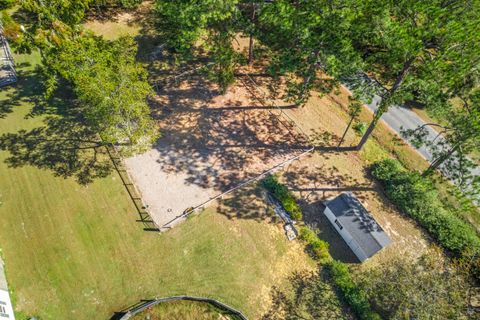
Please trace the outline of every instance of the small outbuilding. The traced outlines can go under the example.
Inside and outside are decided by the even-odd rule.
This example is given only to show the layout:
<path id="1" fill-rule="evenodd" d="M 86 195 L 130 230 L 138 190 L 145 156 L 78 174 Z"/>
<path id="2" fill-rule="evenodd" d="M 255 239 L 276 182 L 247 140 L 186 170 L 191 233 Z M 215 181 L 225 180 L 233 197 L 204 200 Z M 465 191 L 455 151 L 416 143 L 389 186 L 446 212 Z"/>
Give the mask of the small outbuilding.
<path id="1" fill-rule="evenodd" d="M 380 226 L 355 196 L 351 193 L 343 193 L 330 201 L 325 202 L 326 207 L 324 213 L 334 227 L 361 262 L 369 258 L 392 242 Z"/>

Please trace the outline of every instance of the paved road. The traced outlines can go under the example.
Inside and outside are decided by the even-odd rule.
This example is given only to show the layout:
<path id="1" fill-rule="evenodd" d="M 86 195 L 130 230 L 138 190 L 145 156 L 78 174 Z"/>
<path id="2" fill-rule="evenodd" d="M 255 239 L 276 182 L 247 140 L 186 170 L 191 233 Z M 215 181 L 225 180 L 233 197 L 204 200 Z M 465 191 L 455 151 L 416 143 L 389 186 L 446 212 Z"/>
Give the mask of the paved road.
<path id="1" fill-rule="evenodd" d="M 406 107 L 400 106 L 392 106 L 387 112 L 383 114 L 381 119 L 396 132 L 401 136 L 401 131 L 407 129 L 415 129 L 425 124 L 425 122 L 415 113 Z M 433 160 L 432 153 L 424 146 L 415 149 L 430 162 Z M 370 110 L 374 112 L 377 110 L 380 100 L 380 96 L 375 96 L 371 103 L 366 105 Z M 428 135 L 429 140 L 437 139 L 437 140 L 443 140 L 443 138 L 438 136 L 437 132 L 430 127 L 427 127 Z M 480 176 L 480 167 L 477 167 L 471 170 L 473 175 Z M 445 176 L 448 178 L 448 172 L 446 172 L 440 168 Z M 404 139 L 407 143 L 409 142 Z"/>

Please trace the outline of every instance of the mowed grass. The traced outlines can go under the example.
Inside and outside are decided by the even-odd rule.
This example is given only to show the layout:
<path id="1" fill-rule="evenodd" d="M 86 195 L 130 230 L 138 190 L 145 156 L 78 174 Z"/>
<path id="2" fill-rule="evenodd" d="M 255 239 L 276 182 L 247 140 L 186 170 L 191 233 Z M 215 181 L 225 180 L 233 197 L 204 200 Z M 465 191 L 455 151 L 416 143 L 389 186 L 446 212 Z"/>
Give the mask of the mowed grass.
<path id="1" fill-rule="evenodd" d="M 51 171 L 29 166 L 11 168 L 3 161 L 10 155 L 5 151 L 0 151 L 0 214 L 3 226 L 0 236 L 0 245 L 5 259 L 7 276 L 19 319 L 34 315 L 44 319 L 108 319 L 113 313 L 141 300 L 154 297 L 186 294 L 216 298 L 240 310 L 253 319 L 258 318 L 267 305 L 272 287 L 280 285 L 291 273 L 304 267 L 312 268 L 313 264 L 298 243 L 288 243 L 280 226 L 257 220 L 243 219 L 230 219 L 210 209 L 188 220 L 166 233 L 161 234 L 143 231 L 143 225 L 135 221 L 138 216 L 118 176 L 114 174 L 82 187 L 72 178 L 64 179 L 53 175 Z M 26 117 L 34 104 L 24 95 L 28 93 L 23 85 L 0 92 L 0 103 L 4 104 L 16 97 L 16 101 L 0 120 L 0 135 L 22 129 L 29 130 L 42 124 L 42 116 Z M 21 75 L 26 75 L 33 67 L 21 62 L 34 61 L 39 57 L 16 56 Z"/>

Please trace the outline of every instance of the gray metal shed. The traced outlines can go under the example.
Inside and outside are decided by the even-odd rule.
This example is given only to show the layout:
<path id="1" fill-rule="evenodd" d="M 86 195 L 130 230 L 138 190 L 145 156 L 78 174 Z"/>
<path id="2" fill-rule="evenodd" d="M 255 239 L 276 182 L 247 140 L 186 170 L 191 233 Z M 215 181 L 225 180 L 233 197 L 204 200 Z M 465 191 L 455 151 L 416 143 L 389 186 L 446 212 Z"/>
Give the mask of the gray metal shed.
<path id="1" fill-rule="evenodd" d="M 362 262 L 369 258 L 392 242 L 380 226 L 355 196 L 351 193 L 342 193 L 341 195 L 325 203 L 326 207 L 324 213 L 337 231 L 342 237 L 358 258 Z"/>

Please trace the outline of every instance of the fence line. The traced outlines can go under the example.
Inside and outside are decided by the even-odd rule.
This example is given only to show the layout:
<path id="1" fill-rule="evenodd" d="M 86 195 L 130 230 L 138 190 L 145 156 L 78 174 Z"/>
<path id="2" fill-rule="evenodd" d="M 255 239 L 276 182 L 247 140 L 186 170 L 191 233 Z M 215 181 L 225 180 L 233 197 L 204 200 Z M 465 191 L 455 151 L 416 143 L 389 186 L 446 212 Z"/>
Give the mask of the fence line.
<path id="1" fill-rule="evenodd" d="M 289 119 L 299 130 L 307 140 L 311 143 L 311 139 L 310 138 L 303 129 L 303 128 L 298 125 L 294 119 L 293 119 L 284 111 L 272 100 L 272 106 L 273 106 L 278 109 L 281 115 L 282 115 Z M 255 81 L 247 72 L 246 74 L 247 78 L 254 84 L 256 89 L 263 95 L 263 99 L 266 100 L 267 94 L 260 89 L 258 84 Z"/>
<path id="2" fill-rule="evenodd" d="M 306 150 L 300 154 L 292 157 L 282 162 L 263 172 L 255 177 L 251 178 L 232 188 L 192 208 L 188 209 L 182 214 L 176 217 L 162 226 L 161 229 L 168 229 L 172 227 L 179 219 L 185 218 L 189 215 L 203 208 L 208 204 L 230 193 L 262 178 L 267 175 L 276 171 L 283 168 L 286 164 L 290 163 L 311 152 L 315 149 L 313 146 Z"/>
<path id="3" fill-rule="evenodd" d="M 211 304 L 215 306 L 220 309 L 225 310 L 229 312 L 242 320 L 249 320 L 242 312 L 235 309 L 217 300 L 209 298 L 196 297 L 192 296 L 186 296 L 175 296 L 146 301 L 131 308 L 122 316 L 117 320 L 127 320 L 131 318 L 131 317 L 140 313 L 151 307 L 164 302 L 181 301 L 188 301 L 203 302 Z"/>
<path id="4" fill-rule="evenodd" d="M 135 206 L 140 217 L 139 222 L 143 222 L 149 231 L 157 230 L 158 232 L 160 229 L 156 223 L 145 209 L 144 210 L 145 206 L 141 197 L 127 170 L 125 168 L 120 168 L 120 164 L 123 167 L 123 164 L 121 158 L 116 149 L 114 145 L 107 145 L 106 148 L 108 154 L 113 164 L 115 169 L 120 177 L 124 185 L 126 190 Z M 147 224 L 153 224 L 154 228 L 149 228 L 152 226 Z M 112 155 L 112 149 L 116 156 Z M 130 187 L 133 189 L 131 191 Z"/>
<path id="5" fill-rule="evenodd" d="M 161 227 L 161 232 L 164 229 L 168 230 L 174 226 L 179 220 L 184 219 L 193 213 L 199 210 L 204 209 L 204 207 L 212 202 L 217 200 L 228 194 L 249 184 L 261 179 L 267 175 L 276 171 L 284 167 L 285 165 L 290 163 L 313 151 L 315 148 L 312 144 L 309 148 L 298 155 L 289 158 L 281 163 L 276 165 L 254 177 L 249 179 L 230 189 L 215 196 L 192 208 L 189 208 L 180 215 L 166 223 Z M 269 112 L 278 118 L 283 115 L 287 117 L 309 142 L 311 142 L 309 137 L 298 124 L 273 102 L 272 101 L 273 106 L 277 108 L 280 112 L 280 115 L 276 115 L 269 110 Z M 258 90 L 258 84 L 247 74 L 248 77 Z M 267 106 L 253 93 L 252 94 L 256 99 L 260 101 L 263 106 Z M 264 101 L 267 100 L 264 92 Z M 288 127 L 283 124 L 287 129 L 288 131 Z M 279 119 L 280 123 L 282 121 Z"/>
<path id="6" fill-rule="evenodd" d="M 170 76 L 163 79 L 158 80 L 153 83 L 153 85 L 157 92 L 159 91 L 159 84 L 164 83 L 171 79 L 174 79 L 175 83 L 177 82 L 177 78 L 181 77 L 194 72 L 202 68 L 207 67 L 214 64 L 215 63 L 211 62 L 204 66 L 200 66 L 189 70 L 187 70 L 179 74 Z"/>
<path id="7" fill-rule="evenodd" d="M 0 87 L 8 85 L 17 81 L 17 73 L 16 73 L 14 60 L 7 40 L 4 35 L 4 30 L 2 24 L 0 20 L 0 46 L 2 47 L 3 55 L 4 57 L 0 60 L 4 62 L 0 66 L 0 68 L 6 67 L 8 68 L 5 70 L 6 74 L 5 80 L 0 78 Z"/>

